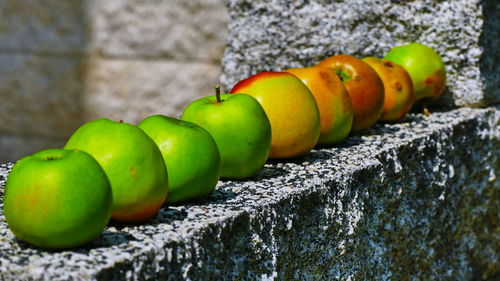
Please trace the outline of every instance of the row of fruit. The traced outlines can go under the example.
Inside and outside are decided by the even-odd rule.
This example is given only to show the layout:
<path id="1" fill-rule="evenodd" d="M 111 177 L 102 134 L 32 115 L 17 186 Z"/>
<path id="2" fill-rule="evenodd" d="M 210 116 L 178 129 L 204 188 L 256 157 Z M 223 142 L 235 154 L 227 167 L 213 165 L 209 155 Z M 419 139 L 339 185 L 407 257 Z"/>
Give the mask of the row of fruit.
<path id="1" fill-rule="evenodd" d="M 47 149 L 26 157 L 17 162 L 8 176 L 4 197 L 4 212 L 8 225 L 18 239 L 43 248 L 66 248 L 81 245 L 99 236 L 111 218 L 124 222 L 142 222 L 154 216 L 164 203 L 174 204 L 206 196 L 214 189 L 220 177 L 230 179 L 245 179 L 258 173 L 269 158 L 285 159 L 304 155 L 316 146 L 330 146 L 341 142 L 351 133 L 370 128 L 377 120 L 396 121 L 403 117 L 417 101 L 435 99 L 443 93 L 445 78 L 444 66 L 438 54 L 427 46 L 414 43 L 393 48 L 384 59 L 369 57 L 361 60 L 349 55 L 337 55 L 326 59 L 311 67 L 289 69 L 283 72 L 262 72 L 238 82 L 228 94 L 222 94 L 216 87 L 216 95 L 202 98 L 191 103 L 183 112 L 181 120 L 161 115 L 150 116 L 137 125 L 103 119 L 98 119 L 84 124 L 74 132 L 63 149 Z"/>

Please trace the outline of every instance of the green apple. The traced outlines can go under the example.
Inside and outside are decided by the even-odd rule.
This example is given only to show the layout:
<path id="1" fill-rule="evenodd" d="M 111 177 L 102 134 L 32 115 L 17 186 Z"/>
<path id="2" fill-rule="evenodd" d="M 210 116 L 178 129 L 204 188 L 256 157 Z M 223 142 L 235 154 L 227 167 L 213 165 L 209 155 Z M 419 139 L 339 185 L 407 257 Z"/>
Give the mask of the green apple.
<path id="1" fill-rule="evenodd" d="M 271 126 L 267 116 L 260 104 L 256 99 L 250 96 L 242 94 L 226 94 L 220 95 L 219 90 L 217 90 L 216 96 L 210 96 L 201 98 L 191 103 L 183 112 L 181 119 L 195 123 L 206 129 L 214 138 L 220 151 L 221 159 L 221 177 L 233 179 L 242 179 L 250 177 L 258 172 L 263 166 L 267 160 L 270 148 L 271 140 Z"/>
<path id="2" fill-rule="evenodd" d="M 418 43 L 413 43 L 405 45 L 399 46 L 393 48 L 386 54 L 385 59 L 391 61 L 404 67 L 410 76 L 413 84 L 415 101 L 419 101 L 423 99 L 430 101 L 437 99 L 443 92 L 445 87 L 446 75 L 445 67 L 440 56 L 436 51 L 429 47 Z"/>
<path id="3" fill-rule="evenodd" d="M 21 159 L 15 164 L 8 177 L 5 188 L 3 207 L 7 224 L 18 239 L 32 244 L 39 247 L 56 249 L 76 247 L 96 238 L 102 233 L 110 218 L 112 203 L 112 192 L 110 184 L 102 168 L 94 158 L 85 152 L 57 149 L 47 149 Z"/>
<path id="4" fill-rule="evenodd" d="M 113 205 L 112 218 L 124 222 L 136 222 L 145 220 L 155 215 L 167 198 L 168 186 L 167 170 L 160 151 L 156 144 L 140 129 L 133 125 L 101 118 L 87 123 L 78 128 L 66 143 L 65 148 L 82 150 L 90 154 L 97 160 L 104 170 L 110 181 L 113 194 Z"/>
<path id="5" fill-rule="evenodd" d="M 193 123 L 162 115 L 156 115 L 146 118 L 137 126 L 144 131 L 157 145 L 161 152 L 168 171 L 169 193 L 166 203 L 176 203 L 205 196 L 211 192 L 215 188 L 220 176 L 220 154 L 216 143 L 210 133 L 201 127 Z"/>

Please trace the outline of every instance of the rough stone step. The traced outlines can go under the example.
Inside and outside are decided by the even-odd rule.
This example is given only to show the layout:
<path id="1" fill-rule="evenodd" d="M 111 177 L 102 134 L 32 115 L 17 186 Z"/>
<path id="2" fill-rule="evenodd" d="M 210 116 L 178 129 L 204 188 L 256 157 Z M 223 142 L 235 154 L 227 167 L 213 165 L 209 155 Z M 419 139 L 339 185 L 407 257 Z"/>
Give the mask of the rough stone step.
<path id="1" fill-rule="evenodd" d="M 213 194 L 207 199 L 183 205 L 164 207 L 154 219 L 139 225 L 110 224 L 100 238 L 84 247 L 66 251 L 47 251 L 34 248 L 15 240 L 0 210 L 0 279 L 11 280 L 158 280 L 441 280 L 479 280 L 500 274 L 500 232 L 499 228 L 500 184 L 500 106 L 483 109 L 462 108 L 446 112 L 436 112 L 428 116 L 413 113 L 397 124 L 378 124 L 361 135 L 351 136 L 338 147 L 318 149 L 304 157 L 290 161 L 269 163 L 256 177 L 245 181 L 221 181 Z M 4 183 L 12 164 L 0 165 L 0 190 L 3 195 Z"/>

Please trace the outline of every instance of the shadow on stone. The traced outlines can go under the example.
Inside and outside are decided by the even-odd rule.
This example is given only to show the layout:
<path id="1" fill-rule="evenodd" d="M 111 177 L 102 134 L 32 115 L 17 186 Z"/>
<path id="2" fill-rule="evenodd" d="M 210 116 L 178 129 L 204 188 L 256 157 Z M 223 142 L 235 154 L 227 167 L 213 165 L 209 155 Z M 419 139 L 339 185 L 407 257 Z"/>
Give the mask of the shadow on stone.
<path id="1" fill-rule="evenodd" d="M 338 144 L 333 147 L 340 148 L 346 148 L 363 144 L 365 141 L 358 135 L 350 135 L 350 136 Z"/>
<path id="2" fill-rule="evenodd" d="M 56 252 L 56 250 L 44 249 L 37 247 L 26 242 L 18 239 L 19 238 L 15 237 L 14 238 L 15 243 L 22 249 L 25 250 L 41 251 Z"/>
<path id="3" fill-rule="evenodd" d="M 112 232 L 107 229 L 105 229 L 101 235 L 97 238 L 79 247 L 69 249 L 73 252 L 76 252 L 86 254 L 89 250 L 99 248 L 104 248 L 118 245 L 132 241 L 138 241 L 133 235 L 120 231 L 121 232 Z M 21 249 L 26 250 L 54 253 L 62 252 L 68 250 L 68 249 L 46 249 L 38 247 L 23 241 L 15 238 L 15 242 Z"/>
<path id="4" fill-rule="evenodd" d="M 187 218 L 187 212 L 183 209 L 180 210 L 174 207 L 167 206 L 163 206 L 157 213 L 156 215 L 151 218 L 147 220 L 136 223 L 126 223 L 117 221 L 112 219 L 109 223 L 107 227 L 113 227 L 120 231 L 126 228 L 131 228 L 143 226 L 153 226 L 161 224 L 170 224 L 176 221 L 181 221 Z"/>
<path id="5" fill-rule="evenodd" d="M 323 150 L 320 148 L 315 148 L 305 155 L 300 157 L 284 159 L 269 159 L 268 162 L 270 164 L 275 165 L 287 163 L 291 163 L 299 165 L 307 165 L 311 163 L 319 162 L 323 161 L 327 159 L 331 159 L 334 153 L 327 151 Z M 275 177 L 282 176 L 288 173 L 285 169 L 274 167 L 271 169 L 280 169 L 281 171 L 275 173 Z"/>
<path id="6" fill-rule="evenodd" d="M 115 246 L 133 241 L 137 241 L 137 239 L 132 235 L 128 233 L 122 231 L 118 232 L 111 232 L 106 229 L 99 238 L 87 244 L 82 247 L 81 251 L 86 251 L 91 249 L 100 248 L 105 248 Z"/>
<path id="7" fill-rule="evenodd" d="M 187 207 L 195 205 L 198 206 L 202 206 L 216 204 L 222 204 L 228 201 L 229 200 L 236 198 L 237 194 L 234 192 L 229 190 L 219 189 L 215 189 L 211 194 L 205 197 L 190 201 L 182 203 L 182 205 Z"/>
<path id="8" fill-rule="evenodd" d="M 482 33 L 479 39 L 479 44 L 483 52 L 480 61 L 480 73 L 485 84 L 484 87 L 484 95 L 483 106 L 493 103 L 498 102 L 498 92 L 500 88 L 500 64 L 497 63 L 500 61 L 500 53 L 497 48 L 500 44 L 500 16 L 500 5 L 499 1 L 483 0 L 480 3 L 483 13 L 483 24 Z"/>
<path id="9" fill-rule="evenodd" d="M 287 171 L 284 169 L 274 165 L 272 166 L 265 166 L 254 176 L 248 179 L 248 180 L 255 181 L 267 180 L 274 179 L 287 174 Z M 270 163 L 270 161 L 267 162 Z"/>

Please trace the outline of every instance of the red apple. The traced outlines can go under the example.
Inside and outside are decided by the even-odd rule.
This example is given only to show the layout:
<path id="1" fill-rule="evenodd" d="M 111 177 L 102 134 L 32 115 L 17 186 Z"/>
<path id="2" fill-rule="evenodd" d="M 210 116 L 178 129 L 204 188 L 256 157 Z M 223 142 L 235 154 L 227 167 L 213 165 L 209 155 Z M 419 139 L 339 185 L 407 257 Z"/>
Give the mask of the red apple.
<path id="1" fill-rule="evenodd" d="M 336 55 L 322 60 L 318 65 L 329 69 L 339 76 L 347 90 L 351 99 L 354 116 L 353 120 L 352 131 L 359 131 L 371 127 L 380 117 L 382 112 L 384 101 L 384 87 L 382 81 L 374 69 L 361 60 L 349 55 Z"/>

